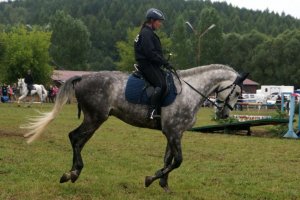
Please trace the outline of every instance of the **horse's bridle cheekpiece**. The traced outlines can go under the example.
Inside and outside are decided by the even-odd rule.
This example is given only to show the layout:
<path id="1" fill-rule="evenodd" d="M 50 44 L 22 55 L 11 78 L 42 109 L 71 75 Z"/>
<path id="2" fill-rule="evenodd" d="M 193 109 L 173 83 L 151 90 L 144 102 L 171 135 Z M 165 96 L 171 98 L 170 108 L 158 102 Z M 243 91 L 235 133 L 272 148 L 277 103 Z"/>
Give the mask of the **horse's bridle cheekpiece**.
<path id="1" fill-rule="evenodd" d="M 218 100 L 217 98 L 216 102 L 217 104 L 223 104 L 223 106 L 221 108 L 219 105 L 215 106 L 218 107 L 216 108 L 222 111 L 226 106 L 232 111 L 233 109 L 233 107 L 228 103 L 232 94 L 236 87 L 236 86 L 240 86 L 238 87 L 242 88 L 243 82 L 247 77 L 250 74 L 248 73 L 244 73 L 242 74 L 237 76 L 236 80 L 230 85 L 226 87 L 219 90 L 216 90 L 216 97 L 218 97 L 218 95 L 219 93 L 224 91 L 232 87 L 232 89 L 231 91 L 224 101 Z"/>
<path id="2" fill-rule="evenodd" d="M 226 105 L 232 112 L 233 108 L 229 103 L 228 103 L 230 99 L 230 97 L 235 89 L 237 85 L 237 84 L 234 83 L 226 87 L 216 91 L 216 102 L 217 106 L 216 106 L 218 110 L 223 110 L 225 107 Z M 232 90 L 231 91 L 224 101 L 222 101 L 217 98 L 219 93 L 224 91 L 230 88 L 231 86 L 232 88 Z M 221 106 L 220 108 L 219 104 L 223 104 L 222 108 Z M 242 86 L 240 85 L 239 85 L 240 87 Z"/>

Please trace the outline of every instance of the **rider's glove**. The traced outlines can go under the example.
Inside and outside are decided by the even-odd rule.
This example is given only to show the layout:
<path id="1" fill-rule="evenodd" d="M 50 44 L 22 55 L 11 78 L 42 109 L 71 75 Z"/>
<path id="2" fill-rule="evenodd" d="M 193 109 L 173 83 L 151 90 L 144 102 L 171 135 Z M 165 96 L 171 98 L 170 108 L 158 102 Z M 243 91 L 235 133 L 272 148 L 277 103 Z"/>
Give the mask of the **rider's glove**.
<path id="1" fill-rule="evenodd" d="M 172 69 L 174 67 L 168 62 L 163 66 L 167 69 Z"/>

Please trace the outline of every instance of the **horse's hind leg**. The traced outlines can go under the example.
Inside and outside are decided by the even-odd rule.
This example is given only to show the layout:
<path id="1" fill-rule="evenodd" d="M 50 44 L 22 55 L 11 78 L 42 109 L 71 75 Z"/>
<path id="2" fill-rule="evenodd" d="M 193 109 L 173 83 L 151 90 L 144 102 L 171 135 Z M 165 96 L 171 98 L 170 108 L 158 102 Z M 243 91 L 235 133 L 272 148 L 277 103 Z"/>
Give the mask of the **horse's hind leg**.
<path id="1" fill-rule="evenodd" d="M 31 100 L 30 100 L 28 105 L 27 106 L 28 108 L 31 107 L 32 103 L 33 104 L 35 96 L 34 98 L 34 95 L 31 95 Z"/>
<path id="2" fill-rule="evenodd" d="M 102 120 L 96 119 L 92 119 L 85 116 L 84 122 L 77 128 L 71 132 L 69 133 L 69 137 L 73 150 L 73 164 L 71 170 L 63 175 L 60 180 L 60 184 L 66 182 L 70 180 L 74 183 L 78 178 L 84 165 L 83 166 L 83 161 L 81 155 L 81 151 L 87 141 L 91 138 L 94 133 L 98 128 L 107 118 L 106 118 Z"/>

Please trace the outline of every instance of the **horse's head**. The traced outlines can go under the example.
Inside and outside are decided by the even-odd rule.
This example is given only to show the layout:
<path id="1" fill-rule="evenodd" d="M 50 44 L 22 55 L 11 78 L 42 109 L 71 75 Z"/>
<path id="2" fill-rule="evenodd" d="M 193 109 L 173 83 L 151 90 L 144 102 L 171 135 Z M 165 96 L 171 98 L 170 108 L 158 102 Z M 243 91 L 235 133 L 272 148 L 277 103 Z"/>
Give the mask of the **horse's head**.
<path id="1" fill-rule="evenodd" d="M 22 89 L 24 86 L 25 85 L 24 78 L 19 78 L 18 80 L 17 87 L 18 89 Z"/>
<path id="2" fill-rule="evenodd" d="M 219 86 L 216 91 L 216 102 L 218 106 L 216 112 L 216 116 L 219 120 L 220 119 L 228 118 L 230 110 L 233 110 L 234 106 L 242 92 L 243 81 L 246 79 L 249 74 L 250 73 L 246 73 L 237 76 L 235 81 L 232 84 L 232 81 L 223 81 Z"/>

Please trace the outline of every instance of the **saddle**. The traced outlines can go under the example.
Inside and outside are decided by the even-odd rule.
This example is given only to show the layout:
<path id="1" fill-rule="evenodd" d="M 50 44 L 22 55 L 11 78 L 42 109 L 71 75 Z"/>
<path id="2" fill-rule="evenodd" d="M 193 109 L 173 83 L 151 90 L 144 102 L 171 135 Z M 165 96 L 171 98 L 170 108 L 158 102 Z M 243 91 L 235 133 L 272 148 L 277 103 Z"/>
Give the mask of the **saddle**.
<path id="1" fill-rule="evenodd" d="M 31 85 L 27 85 L 27 88 L 31 90 L 35 90 L 36 89 L 34 85 L 32 83 Z"/>
<path id="2" fill-rule="evenodd" d="M 150 105 L 150 100 L 152 95 L 154 91 L 154 87 L 143 77 L 142 73 L 138 70 L 136 64 L 135 66 L 135 70 L 129 77 L 126 85 L 125 92 L 125 97 L 128 102 L 136 104 L 149 105 Z M 173 103 L 176 98 L 177 94 L 177 91 L 171 72 L 165 72 L 166 79 L 167 85 L 167 92 L 166 90 L 163 100 L 162 98 L 161 107 L 165 107 Z"/>

